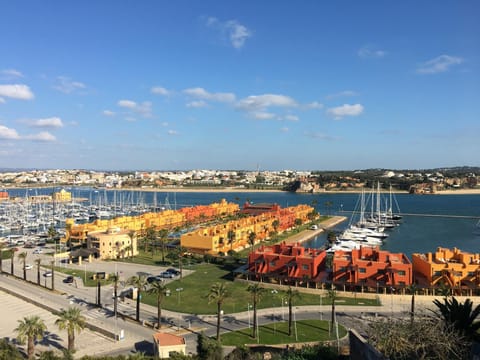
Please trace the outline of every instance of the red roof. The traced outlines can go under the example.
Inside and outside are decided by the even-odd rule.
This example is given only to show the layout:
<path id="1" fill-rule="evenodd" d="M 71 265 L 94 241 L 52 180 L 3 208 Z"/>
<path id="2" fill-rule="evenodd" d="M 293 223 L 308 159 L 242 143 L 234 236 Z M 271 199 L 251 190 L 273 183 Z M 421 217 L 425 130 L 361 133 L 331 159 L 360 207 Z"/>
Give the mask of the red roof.
<path id="1" fill-rule="evenodd" d="M 168 346 L 181 345 L 185 344 L 185 340 L 183 337 L 167 333 L 158 332 L 152 335 L 155 341 L 160 345 L 158 346 Z"/>

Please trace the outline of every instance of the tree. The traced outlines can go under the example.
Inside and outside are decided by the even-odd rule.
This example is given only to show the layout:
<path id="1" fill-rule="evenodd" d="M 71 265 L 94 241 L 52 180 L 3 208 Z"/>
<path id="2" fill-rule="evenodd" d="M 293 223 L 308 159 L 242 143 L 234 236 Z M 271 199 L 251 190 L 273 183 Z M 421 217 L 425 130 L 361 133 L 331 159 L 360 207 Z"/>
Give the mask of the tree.
<path id="1" fill-rule="evenodd" d="M 418 289 L 418 288 L 415 284 L 411 284 L 408 288 L 412 296 L 411 299 L 411 308 L 410 315 L 412 324 L 413 323 L 415 314 L 415 298 L 416 292 Z"/>
<path id="2" fill-rule="evenodd" d="M 230 246 L 230 250 L 233 250 L 233 244 L 235 240 L 236 235 L 234 230 L 229 230 L 227 234 L 227 238 Z"/>
<path id="3" fill-rule="evenodd" d="M 278 233 L 278 230 L 280 223 L 278 219 L 275 219 L 272 223 L 272 225 L 274 229 L 275 233 Z"/>
<path id="4" fill-rule="evenodd" d="M 219 341 L 215 341 L 206 336 L 202 333 L 198 334 L 197 339 L 197 353 L 200 360 L 220 360 L 223 358 L 222 353 L 222 349 L 221 345 Z"/>
<path id="5" fill-rule="evenodd" d="M 72 353 L 75 351 L 75 331 L 80 332 L 85 328 L 86 324 L 85 317 L 81 313 L 80 308 L 74 307 L 69 307 L 68 309 L 64 309 L 59 313 L 58 318 L 55 322 L 55 326 L 56 324 L 60 330 L 67 330 L 68 338 L 68 351 Z"/>
<path id="6" fill-rule="evenodd" d="M 14 263 L 15 249 L 11 249 L 10 251 L 11 267 L 11 274 L 13 277 L 14 273 Z"/>
<path id="7" fill-rule="evenodd" d="M 54 241 L 54 239 L 57 235 L 57 232 L 54 226 L 52 225 L 50 225 L 47 231 L 48 238 L 52 241 Z"/>
<path id="8" fill-rule="evenodd" d="M 130 230 L 128 233 L 128 236 L 130 240 L 130 245 L 127 247 L 130 253 L 130 258 L 132 259 L 134 255 L 133 252 L 133 242 L 136 236 L 136 232 L 134 230 Z"/>
<path id="9" fill-rule="evenodd" d="M 247 291 L 251 294 L 252 298 L 253 308 L 253 326 L 252 337 L 255 338 L 257 337 L 257 304 L 261 299 L 266 289 L 262 287 L 257 283 L 254 284 L 252 284 L 247 287 Z"/>
<path id="10" fill-rule="evenodd" d="M 150 247 L 152 252 L 152 258 L 153 256 L 155 246 L 156 236 L 157 234 L 154 226 L 149 226 L 146 230 L 144 246 L 145 246 L 144 251 L 147 252 L 147 243 Z"/>
<path id="11" fill-rule="evenodd" d="M 147 292 L 150 294 L 155 295 L 157 298 L 157 328 L 160 329 L 161 327 L 161 323 L 162 303 L 167 293 L 167 287 L 162 282 L 158 281 L 153 281 L 155 282 L 151 283 L 150 287 Z"/>
<path id="12" fill-rule="evenodd" d="M 422 316 L 422 319 L 414 321 L 390 318 L 373 320 L 366 328 L 367 337 L 369 342 L 387 358 L 393 360 L 421 359 L 425 360 L 429 359 L 434 360 L 461 360 L 469 358 L 470 345 L 450 327 L 446 327 L 434 317 Z"/>
<path id="13" fill-rule="evenodd" d="M 3 273 L 3 248 L 6 246 L 4 242 L 0 243 L 0 274 Z"/>
<path id="14" fill-rule="evenodd" d="M 51 290 L 54 291 L 55 289 L 54 281 L 55 277 L 55 261 L 52 260 L 51 263 L 51 271 L 52 275 L 51 277 L 52 281 Z"/>
<path id="15" fill-rule="evenodd" d="M 221 308 L 224 301 L 229 295 L 226 287 L 225 283 L 217 282 L 211 286 L 210 290 L 208 294 L 208 303 L 215 302 L 217 305 L 217 335 L 216 337 L 217 341 L 220 341 L 220 328 L 221 312 Z"/>
<path id="16" fill-rule="evenodd" d="M 131 285 L 137 288 L 136 310 L 136 321 L 138 322 L 140 318 L 140 305 L 141 295 L 142 291 L 146 289 L 147 284 L 146 277 L 142 275 L 138 276 L 133 276 L 131 277 L 127 280 L 127 284 Z"/>
<path id="17" fill-rule="evenodd" d="M 17 256 L 20 261 L 21 261 L 23 270 L 23 279 L 26 280 L 26 264 L 27 252 L 22 252 L 17 255 Z"/>
<path id="18" fill-rule="evenodd" d="M 288 322 L 288 335 L 291 336 L 292 332 L 292 318 L 293 310 L 292 312 L 293 307 L 293 303 L 295 299 L 300 297 L 300 292 L 299 294 L 298 290 L 293 289 L 289 286 L 288 290 L 286 292 L 286 296 L 287 298 L 289 315 Z"/>
<path id="19" fill-rule="evenodd" d="M 162 256 L 162 261 L 164 264 L 165 260 L 165 244 L 167 240 L 169 231 L 166 229 L 160 229 L 158 233 L 159 239 L 160 237 Z"/>
<path id="20" fill-rule="evenodd" d="M 7 338 L 3 338 L 1 339 L 0 340 L 0 360 L 23 360 L 24 358 L 21 353 L 14 344 L 8 341 Z"/>
<path id="21" fill-rule="evenodd" d="M 250 244 L 251 248 L 251 252 L 253 252 L 255 243 L 256 233 L 252 231 L 248 235 L 248 243 Z"/>
<path id="22" fill-rule="evenodd" d="M 35 258 L 35 262 L 37 269 L 37 284 L 40 285 L 40 278 L 41 280 L 40 274 L 41 258 L 37 258 L 36 260 Z"/>
<path id="23" fill-rule="evenodd" d="M 14 332 L 18 332 L 17 338 L 21 344 L 27 341 L 27 353 L 28 359 L 34 359 L 34 350 L 36 340 L 41 340 L 47 328 L 43 320 L 39 316 L 33 315 L 34 316 L 25 317 L 21 320 L 18 320 L 18 325 Z"/>
<path id="24" fill-rule="evenodd" d="M 336 320 L 335 313 L 335 303 L 338 296 L 337 297 L 337 292 L 333 284 L 330 290 L 328 290 L 328 296 L 331 302 L 331 307 L 332 305 L 331 312 L 331 319 L 330 330 L 332 334 L 333 332 Z"/>
<path id="25" fill-rule="evenodd" d="M 302 219 L 298 218 L 297 217 L 294 221 L 295 226 L 297 227 L 301 226 L 303 222 L 302 223 Z"/>
<path id="26" fill-rule="evenodd" d="M 480 340 L 480 336 L 478 332 L 480 329 L 480 320 L 476 321 L 480 314 L 480 304 L 473 308 L 473 303 L 470 299 L 466 299 L 464 303 L 458 302 L 458 300 L 454 297 L 449 298 L 445 297 L 442 304 L 438 299 L 432 301 L 440 311 L 435 313 L 441 318 L 447 326 L 451 326 L 462 336 L 464 336 L 471 340 Z"/>

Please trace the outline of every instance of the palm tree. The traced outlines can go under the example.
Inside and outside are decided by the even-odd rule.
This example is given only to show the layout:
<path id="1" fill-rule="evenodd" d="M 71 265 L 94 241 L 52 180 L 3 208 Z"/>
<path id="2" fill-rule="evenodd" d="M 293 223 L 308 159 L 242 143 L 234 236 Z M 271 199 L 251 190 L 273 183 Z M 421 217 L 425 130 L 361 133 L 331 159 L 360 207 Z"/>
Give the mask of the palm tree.
<path id="1" fill-rule="evenodd" d="M 11 266 L 11 274 L 13 277 L 14 273 L 14 260 L 15 250 L 13 249 L 10 250 Z"/>
<path id="2" fill-rule="evenodd" d="M 293 312 L 292 310 L 293 306 L 293 302 L 295 299 L 300 297 L 300 292 L 299 294 L 298 290 L 293 289 L 289 286 L 288 291 L 287 289 L 286 294 L 287 298 L 289 315 L 288 324 L 288 335 L 291 336 L 292 330 L 292 316 Z"/>
<path id="3" fill-rule="evenodd" d="M 27 252 L 22 252 L 17 255 L 17 256 L 20 261 L 21 261 L 23 269 L 23 279 L 26 280 L 26 264 Z"/>
<path id="4" fill-rule="evenodd" d="M 69 307 L 68 309 L 64 309 L 59 313 L 58 318 L 55 322 L 55 326 L 56 324 L 60 330 L 67 330 L 68 338 L 68 351 L 72 353 L 75 349 L 74 343 L 75 341 L 75 331 L 79 332 L 85 328 L 86 324 L 85 317 L 81 313 L 80 308 L 74 307 Z"/>
<path id="5" fill-rule="evenodd" d="M 37 258 L 36 260 L 35 258 L 35 263 L 37 267 L 37 284 L 40 285 L 40 270 L 41 262 L 41 258 Z"/>
<path id="6" fill-rule="evenodd" d="M 247 291 L 251 293 L 253 305 L 253 328 L 252 337 L 255 338 L 257 337 L 257 304 L 261 299 L 266 289 L 262 287 L 257 283 L 253 284 L 252 284 L 247 287 Z"/>
<path id="7" fill-rule="evenodd" d="M 162 304 L 163 300 L 167 293 L 167 289 L 166 285 L 165 285 L 159 281 L 154 281 L 151 285 L 147 292 L 150 294 L 156 295 L 157 299 L 157 328 L 160 329 L 161 327 L 161 320 Z"/>
<path id="8" fill-rule="evenodd" d="M 480 304 L 473 308 L 473 303 L 470 299 L 466 299 L 464 303 L 459 303 L 455 297 L 448 298 L 446 296 L 443 303 L 437 299 L 432 302 L 437 306 L 439 310 L 436 314 L 443 319 L 446 324 L 453 327 L 460 335 L 464 335 L 472 340 L 480 338 L 478 331 L 480 328 L 480 321 L 476 321 L 480 314 Z"/>
<path id="9" fill-rule="evenodd" d="M 18 320 L 19 324 L 15 330 L 18 334 L 17 339 L 23 344 L 27 339 L 27 353 L 28 359 L 34 359 L 34 350 L 36 340 L 41 340 L 47 328 L 43 320 L 38 316 L 34 315 L 29 317 L 25 317 L 21 320 Z"/>
<path id="10" fill-rule="evenodd" d="M 235 240 L 236 235 L 234 230 L 229 230 L 227 234 L 227 238 L 230 245 L 230 249 L 233 250 L 233 244 Z"/>
<path id="11" fill-rule="evenodd" d="M 134 230 L 130 230 L 128 233 L 128 236 L 130 240 L 130 245 L 126 248 L 129 250 L 130 254 L 130 258 L 133 258 L 133 240 L 135 239 L 136 233 Z"/>
<path id="12" fill-rule="evenodd" d="M 248 235 L 248 243 L 250 244 L 251 248 L 251 252 L 253 252 L 255 243 L 256 233 L 252 231 Z"/>
<path id="13" fill-rule="evenodd" d="M 0 274 L 3 273 L 3 249 L 6 245 L 2 242 L 1 244 L 0 242 Z"/>
<path id="14" fill-rule="evenodd" d="M 162 261 L 164 264 L 165 260 L 165 243 L 167 239 L 169 231 L 167 230 L 169 229 L 162 229 L 158 231 L 158 235 L 160 239 L 162 252 Z"/>
<path id="15" fill-rule="evenodd" d="M 413 284 L 411 284 L 408 288 L 412 296 L 411 299 L 411 310 L 410 314 L 411 318 L 411 323 L 415 322 L 414 321 L 415 309 L 415 298 L 416 292 L 418 289 L 417 285 Z"/>
<path id="16" fill-rule="evenodd" d="M 279 219 L 278 221 L 277 219 L 273 221 L 272 224 L 273 227 L 276 234 L 278 231 L 278 229 L 280 224 Z"/>
<path id="17" fill-rule="evenodd" d="M 54 281 L 55 277 L 55 261 L 51 261 L 51 271 L 52 275 L 51 277 L 52 281 L 51 290 L 54 291 L 55 289 Z"/>
<path id="18" fill-rule="evenodd" d="M 229 296 L 225 283 L 216 282 L 212 285 L 208 294 L 208 303 L 215 302 L 217 305 L 217 335 L 216 337 L 217 341 L 220 341 L 220 329 L 221 311 L 221 307 L 225 299 Z"/>
<path id="19" fill-rule="evenodd" d="M 137 288 L 136 310 L 136 321 L 138 322 L 140 318 L 140 308 L 141 292 L 146 289 L 147 284 L 146 277 L 142 275 L 138 275 L 140 276 L 134 276 L 130 277 L 127 281 L 127 284 L 131 285 Z"/>
<path id="20" fill-rule="evenodd" d="M 336 320 L 335 311 L 335 303 L 338 296 L 337 292 L 334 285 L 333 284 L 330 290 L 328 290 L 328 296 L 331 302 L 332 309 L 331 310 L 331 319 L 330 330 L 333 334 L 333 330 L 335 325 Z"/>

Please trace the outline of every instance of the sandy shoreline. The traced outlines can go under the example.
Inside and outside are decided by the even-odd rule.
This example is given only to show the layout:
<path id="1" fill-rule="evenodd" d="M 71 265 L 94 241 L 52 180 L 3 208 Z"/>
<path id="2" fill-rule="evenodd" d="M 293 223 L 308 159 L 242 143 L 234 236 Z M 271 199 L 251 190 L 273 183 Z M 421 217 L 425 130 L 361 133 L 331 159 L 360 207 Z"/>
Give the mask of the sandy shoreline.
<path id="1" fill-rule="evenodd" d="M 102 188 L 104 187 L 96 189 L 111 191 L 115 190 L 120 191 L 141 191 L 146 192 L 191 193 L 282 193 L 287 191 L 275 189 L 250 189 L 234 187 L 216 188 L 199 188 L 177 187 L 163 187 L 159 188 L 135 187 L 109 188 Z M 441 191 L 431 194 L 414 194 L 418 196 L 439 195 L 480 195 L 480 188 L 478 189 L 468 189 L 446 190 Z M 363 189 L 353 189 L 351 190 L 331 190 L 312 193 L 298 193 L 300 194 L 311 195 L 334 194 L 360 194 Z M 33 186 L 30 183 L 30 186 L 6 186 L 0 187 L 0 191 L 3 191 L 11 189 L 40 188 L 50 188 L 54 187 L 59 189 L 64 188 L 76 187 L 71 185 L 55 186 Z M 393 193 L 398 194 L 410 194 L 405 191 L 394 190 Z M 390 193 L 387 191 L 382 189 L 381 193 L 385 194 Z"/>

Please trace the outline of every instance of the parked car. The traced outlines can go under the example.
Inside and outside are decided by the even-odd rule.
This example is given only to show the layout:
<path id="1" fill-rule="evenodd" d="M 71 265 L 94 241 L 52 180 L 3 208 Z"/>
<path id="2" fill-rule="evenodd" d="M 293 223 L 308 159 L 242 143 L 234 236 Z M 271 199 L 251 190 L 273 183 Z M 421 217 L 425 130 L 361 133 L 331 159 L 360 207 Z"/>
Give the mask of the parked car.
<path id="1" fill-rule="evenodd" d="M 176 276 L 180 275 L 180 271 L 174 268 L 169 268 L 165 270 L 167 271 L 165 272 L 168 272 L 174 275 L 175 276 Z"/>
<path id="2" fill-rule="evenodd" d="M 150 276 L 146 278 L 146 281 L 149 283 L 158 282 L 162 282 L 163 280 L 161 276 Z"/>
<path id="3" fill-rule="evenodd" d="M 47 271 L 42 275 L 45 277 L 51 277 L 53 276 L 52 271 Z"/>
<path id="4" fill-rule="evenodd" d="M 65 283 L 69 283 L 69 284 L 74 282 L 74 277 L 71 275 L 67 276 L 63 281 Z"/>
<path id="5" fill-rule="evenodd" d="M 42 254 L 43 253 L 42 249 L 37 248 L 37 250 L 36 248 L 33 252 L 33 254 Z"/>
<path id="6" fill-rule="evenodd" d="M 33 265 L 31 264 L 26 264 L 25 267 L 26 270 L 30 270 L 33 269 Z"/>
<path id="7" fill-rule="evenodd" d="M 175 277 L 175 275 L 170 272 L 165 271 L 161 273 L 160 274 L 159 276 L 163 278 L 170 278 L 170 279 Z"/>

